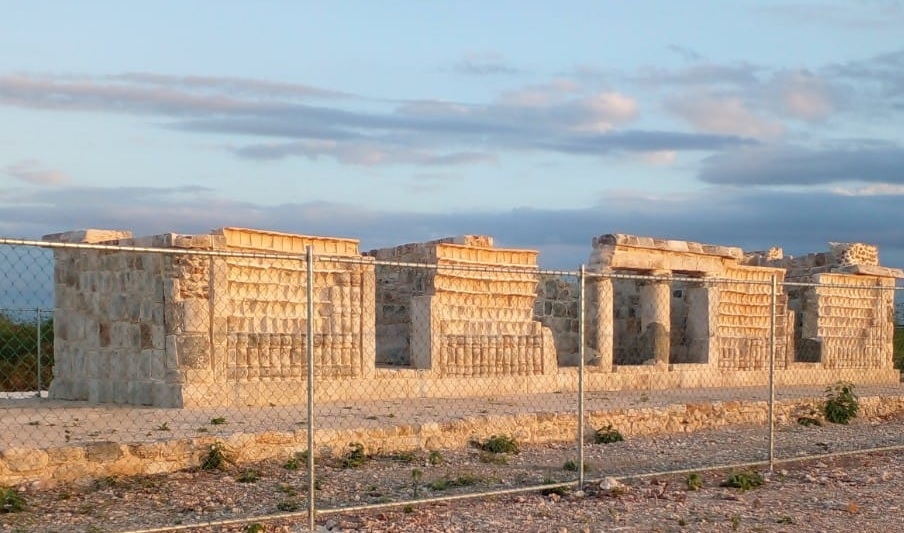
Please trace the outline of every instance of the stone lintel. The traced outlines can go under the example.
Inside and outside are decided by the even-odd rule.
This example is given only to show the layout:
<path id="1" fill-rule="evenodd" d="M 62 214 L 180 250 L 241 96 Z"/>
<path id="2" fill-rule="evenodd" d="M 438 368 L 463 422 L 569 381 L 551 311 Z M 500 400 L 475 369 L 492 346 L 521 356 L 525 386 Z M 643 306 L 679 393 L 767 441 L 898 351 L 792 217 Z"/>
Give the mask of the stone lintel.
<path id="1" fill-rule="evenodd" d="M 394 247 L 371 250 L 366 254 L 380 260 L 393 260 L 413 262 L 424 262 L 430 264 L 470 264 L 536 267 L 539 252 L 535 250 L 499 248 L 492 248 L 493 240 L 491 236 L 466 235 L 457 237 L 451 237 L 418 243 L 409 243 Z"/>
<path id="2" fill-rule="evenodd" d="M 437 244 L 435 248 L 435 255 L 437 262 L 441 264 L 456 263 L 474 263 L 490 265 L 519 266 L 536 267 L 539 252 L 534 250 L 493 248 L 476 247 L 456 244 Z"/>
<path id="3" fill-rule="evenodd" d="M 657 250 L 667 252 L 676 252 L 716 256 L 739 260 L 743 259 L 744 254 L 741 248 L 706 244 L 688 241 L 662 239 L 624 234 L 606 234 L 593 238 L 592 244 L 594 249 L 608 246 L 636 248 Z"/>
<path id="4" fill-rule="evenodd" d="M 737 262 L 724 256 L 670 251 L 651 248 L 643 248 L 621 245 L 605 245 L 594 249 L 595 257 L 590 258 L 593 269 L 629 270 L 639 272 L 664 271 L 700 274 L 723 272 L 727 266 L 738 264 Z"/>
<path id="5" fill-rule="evenodd" d="M 360 257 L 359 240 L 355 239 L 302 235 L 263 230 L 232 227 L 223 227 L 213 231 L 210 236 L 194 236 L 195 238 L 202 237 L 213 237 L 222 236 L 224 245 L 229 249 L 252 250 L 266 252 L 301 254 L 305 253 L 307 246 L 312 246 L 314 253 L 348 257 Z"/>
<path id="6" fill-rule="evenodd" d="M 425 244 L 453 244 L 471 247 L 492 248 L 494 244 L 494 240 L 492 236 L 484 235 L 469 235 L 463 235 L 448 237 L 426 242 Z"/>
<path id="7" fill-rule="evenodd" d="M 94 244 L 105 243 L 111 243 L 116 244 L 123 239 L 130 239 L 132 236 L 132 231 L 95 229 L 83 229 L 45 235 L 42 237 L 42 241 L 64 243 Z"/>
<path id="8" fill-rule="evenodd" d="M 904 270 L 895 268 L 871 265 L 848 265 L 833 269 L 834 272 L 858 275 L 880 277 L 900 279 L 904 279 Z"/>

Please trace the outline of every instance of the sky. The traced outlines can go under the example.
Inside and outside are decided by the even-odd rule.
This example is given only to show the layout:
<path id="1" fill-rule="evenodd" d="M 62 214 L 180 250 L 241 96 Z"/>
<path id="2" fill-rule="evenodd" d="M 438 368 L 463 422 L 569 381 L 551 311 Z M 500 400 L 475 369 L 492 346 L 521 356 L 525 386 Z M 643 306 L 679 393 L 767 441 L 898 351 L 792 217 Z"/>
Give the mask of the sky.
<path id="1" fill-rule="evenodd" d="M 0 204 L 0 236 L 33 239 L 48 233 L 87 228 L 131 230 L 134 234 L 203 233 L 226 225 L 360 239 L 362 250 L 470 233 L 494 235 L 497 246 L 540 250 L 542 267 L 574 269 L 587 260 L 596 234 L 624 233 L 736 246 L 752 251 L 780 245 L 788 256 L 827 250 L 829 241 L 877 243 L 883 265 L 904 266 L 904 1 L 806 1 L 493 1 L 379 2 L 233 1 L 34 1 L 0 3 Z"/>

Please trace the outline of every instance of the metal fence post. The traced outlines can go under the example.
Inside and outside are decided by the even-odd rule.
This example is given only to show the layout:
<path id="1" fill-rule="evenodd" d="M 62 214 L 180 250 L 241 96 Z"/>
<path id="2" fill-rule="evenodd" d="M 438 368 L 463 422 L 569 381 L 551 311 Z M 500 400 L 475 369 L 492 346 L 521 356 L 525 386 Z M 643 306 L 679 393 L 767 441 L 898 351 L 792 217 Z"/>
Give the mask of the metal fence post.
<path id="1" fill-rule="evenodd" d="M 41 398 L 42 382 L 42 378 L 41 374 L 42 370 L 41 357 L 42 353 L 41 336 L 42 338 L 41 323 L 41 309 L 36 307 L 36 331 L 37 373 L 37 392 L 36 397 Z"/>
<path id="2" fill-rule="evenodd" d="M 316 511 L 315 506 L 314 427 L 314 306 L 314 294 L 313 247 L 309 244 L 306 248 L 306 272 L 307 276 L 306 295 L 307 322 L 306 327 L 307 375 L 307 414 L 308 422 L 307 426 L 308 468 L 308 526 L 310 531 L 314 532 Z"/>
<path id="3" fill-rule="evenodd" d="M 774 471 L 775 455 L 775 368 L 776 342 L 776 315 L 777 293 L 777 278 L 774 272 L 771 277 L 771 302 L 769 352 L 770 356 L 769 363 L 769 408 L 768 412 L 769 422 L 769 469 L 770 473 Z"/>
<path id="4" fill-rule="evenodd" d="M 578 392 L 578 433 L 577 437 L 578 449 L 578 465 L 579 479 L 578 490 L 583 490 L 584 478 L 584 463 L 585 459 L 583 446 L 585 427 L 584 398 L 585 347 L 585 266 L 582 264 L 580 268 L 579 283 L 579 327 L 578 331 L 579 341 Z"/>

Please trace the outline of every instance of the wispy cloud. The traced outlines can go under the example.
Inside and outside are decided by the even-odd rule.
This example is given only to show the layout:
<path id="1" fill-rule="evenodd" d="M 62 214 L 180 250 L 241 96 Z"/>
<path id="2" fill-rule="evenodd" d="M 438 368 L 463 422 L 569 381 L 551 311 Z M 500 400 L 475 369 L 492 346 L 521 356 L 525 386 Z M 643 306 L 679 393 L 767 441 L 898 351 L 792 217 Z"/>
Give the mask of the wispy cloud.
<path id="1" fill-rule="evenodd" d="M 858 182 L 896 184 L 904 184 L 904 148 L 896 144 L 872 141 L 849 140 L 832 142 L 816 147 L 807 147 L 792 145 L 766 145 L 726 151 L 706 158 L 698 176 L 704 182 L 716 184 L 747 185 L 814 185 L 845 182 Z"/>
<path id="2" fill-rule="evenodd" d="M 838 29 L 866 31 L 885 30 L 898 31 L 904 24 L 904 4 L 895 0 L 882 0 L 878 1 L 814 2 L 788 3 L 758 7 L 755 11 L 763 15 L 788 21 L 797 24 L 823 25 Z"/>
<path id="3" fill-rule="evenodd" d="M 839 195 L 852 196 L 904 196 L 904 184 L 893 184 L 882 183 L 854 188 L 835 188 L 831 191 Z"/>
<path id="4" fill-rule="evenodd" d="M 455 71 L 462 74 L 483 76 L 490 75 L 511 75 L 519 73 L 519 69 L 505 62 L 504 58 L 500 55 L 495 53 L 469 53 L 461 60 L 455 63 L 454 68 Z"/>
<path id="5" fill-rule="evenodd" d="M 66 184 L 69 180 L 67 175 L 57 170 L 48 169 L 42 166 L 38 161 L 31 159 L 26 159 L 7 166 L 3 169 L 4 173 L 13 178 L 26 183 L 34 185 L 55 186 Z"/>
<path id="6" fill-rule="evenodd" d="M 673 44 L 668 46 L 668 50 L 675 53 L 681 57 L 686 61 L 695 62 L 703 59 L 702 55 L 696 51 L 688 47 Z"/>
<path id="7" fill-rule="evenodd" d="M 672 113 L 682 118 L 692 125 L 696 130 L 711 133 L 758 138 L 767 138 L 781 136 L 786 130 L 781 123 L 760 117 L 749 107 L 748 103 L 736 96 L 727 96 L 711 93 L 689 93 L 667 100 L 664 107 Z"/>

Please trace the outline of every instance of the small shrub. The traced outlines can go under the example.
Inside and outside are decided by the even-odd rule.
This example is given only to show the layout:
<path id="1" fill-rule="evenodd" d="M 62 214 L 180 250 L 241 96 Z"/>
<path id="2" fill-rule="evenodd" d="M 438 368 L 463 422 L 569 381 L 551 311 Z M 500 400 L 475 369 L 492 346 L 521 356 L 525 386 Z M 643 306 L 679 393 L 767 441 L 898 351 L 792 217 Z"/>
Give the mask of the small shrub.
<path id="1" fill-rule="evenodd" d="M 456 487 L 462 487 L 471 486 L 484 481 L 484 478 L 471 474 L 461 474 L 455 478 L 441 478 L 430 482 L 427 486 L 432 490 L 437 491 L 441 491 Z"/>
<path id="2" fill-rule="evenodd" d="M 414 512 L 414 508 L 413 506 L 409 504 L 410 505 L 405 505 L 402 510 L 404 514 L 410 514 Z"/>
<path id="3" fill-rule="evenodd" d="M 564 496 L 567 492 L 567 487 L 554 487 L 542 489 L 539 493 L 544 496 L 548 496 L 554 494 L 560 496 Z M 557 481 L 551 478 L 546 477 L 543 481 L 543 485 L 548 485 L 558 483 Z"/>
<path id="4" fill-rule="evenodd" d="M 283 468 L 287 470 L 293 471 L 298 470 L 302 466 L 307 464 L 308 457 L 308 453 L 305 449 L 305 451 L 297 452 L 284 463 Z"/>
<path id="5" fill-rule="evenodd" d="M 242 483 L 254 483 L 260 479 L 260 475 L 257 471 L 248 469 L 242 472 L 236 477 L 236 481 Z"/>
<path id="6" fill-rule="evenodd" d="M 26 501 L 22 495 L 18 491 L 13 488 L 4 488 L 0 487 L 0 514 L 13 513 L 24 511 L 26 507 Z"/>
<path id="7" fill-rule="evenodd" d="M 487 440 L 476 443 L 476 447 L 483 451 L 495 454 L 518 454 L 520 451 L 519 445 L 513 437 L 505 435 L 493 435 Z"/>
<path id="8" fill-rule="evenodd" d="M 227 463 L 227 459 L 224 453 L 224 446 L 220 443 L 214 443 L 209 446 L 208 453 L 204 458 L 199 467 L 203 470 L 215 470 L 224 468 L 225 464 Z"/>
<path id="9" fill-rule="evenodd" d="M 418 460 L 418 458 L 416 454 L 412 452 L 398 452 L 389 455 L 388 457 L 393 460 L 408 463 L 412 463 Z"/>
<path id="10" fill-rule="evenodd" d="M 834 385 L 826 388 L 826 400 L 824 406 L 824 413 L 827 420 L 833 423 L 842 424 L 846 424 L 852 419 L 856 417 L 859 409 L 859 404 L 857 396 L 853 391 L 853 384 L 848 382 L 839 382 Z"/>
<path id="11" fill-rule="evenodd" d="M 442 454 L 438 451 L 434 450 L 429 452 L 427 460 L 429 464 L 434 466 L 442 464 L 444 461 Z"/>
<path id="12" fill-rule="evenodd" d="M 293 499 L 289 499 L 278 502 L 276 507 L 279 511 L 286 512 L 293 512 L 297 511 L 301 509 L 301 504 L 297 500 Z"/>
<path id="13" fill-rule="evenodd" d="M 756 488 L 762 485 L 764 481 L 762 476 L 755 471 L 733 472 L 721 485 L 727 487 L 736 488 L 744 491 Z"/>
<path id="14" fill-rule="evenodd" d="M 687 489 L 691 491 L 695 491 L 700 490 L 703 486 L 703 481 L 702 477 L 699 473 L 693 472 L 688 475 L 686 479 L 686 485 Z"/>
<path id="15" fill-rule="evenodd" d="M 423 473 L 420 469 L 414 468 L 411 473 L 412 485 L 413 498 L 417 498 L 419 493 L 420 482 Z"/>
<path id="16" fill-rule="evenodd" d="M 623 441 L 624 439 L 622 434 L 610 424 L 595 431 L 594 436 L 594 444 L 608 444 Z"/>
<path id="17" fill-rule="evenodd" d="M 777 519 L 777 523 L 779 524 L 792 525 L 795 523 L 792 517 L 787 515 L 785 515 Z"/>
<path id="18" fill-rule="evenodd" d="M 364 452 L 364 447 L 361 443 L 355 442 L 349 443 L 350 450 L 342 459 L 342 468 L 356 468 L 365 464 L 369 458 Z"/>
<path id="19" fill-rule="evenodd" d="M 568 460 L 564 463 L 563 468 L 564 471 L 572 472 L 576 472 L 579 470 L 579 466 L 577 462 L 577 461 L 572 460 Z"/>
<path id="20" fill-rule="evenodd" d="M 227 423 L 225 418 L 223 417 L 218 417 L 211 419 L 210 424 L 211 425 L 224 425 Z"/>

